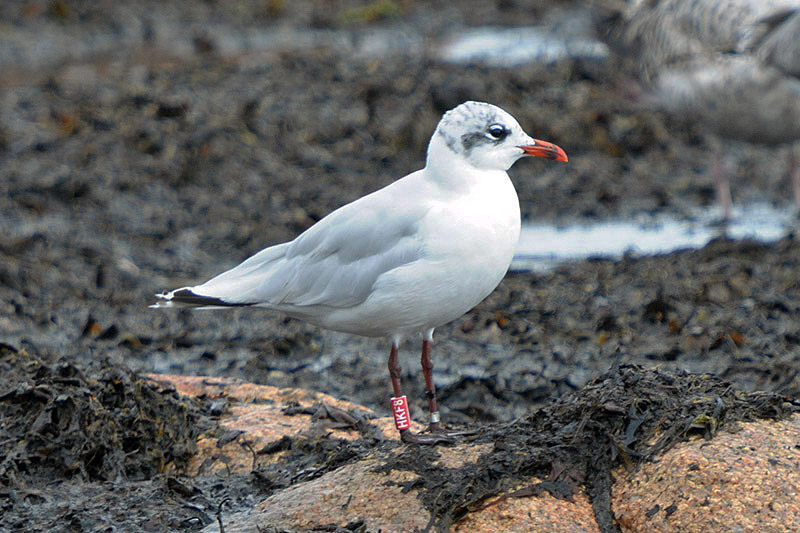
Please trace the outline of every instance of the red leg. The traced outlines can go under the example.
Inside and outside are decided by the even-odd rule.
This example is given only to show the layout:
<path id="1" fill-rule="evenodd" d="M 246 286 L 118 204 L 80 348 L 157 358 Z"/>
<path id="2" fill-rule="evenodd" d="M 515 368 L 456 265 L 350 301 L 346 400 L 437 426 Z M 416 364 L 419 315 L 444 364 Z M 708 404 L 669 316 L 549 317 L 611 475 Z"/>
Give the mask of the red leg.
<path id="1" fill-rule="evenodd" d="M 401 380 L 401 367 L 399 363 L 398 352 L 398 347 L 394 342 L 391 348 L 388 366 L 393 388 L 394 396 L 397 397 L 402 397 Z"/>
<path id="2" fill-rule="evenodd" d="M 730 220 L 732 212 L 732 201 L 730 187 L 729 171 L 726 167 L 723 154 L 721 150 L 717 148 L 714 155 L 714 161 L 712 170 L 715 181 L 715 189 L 716 197 L 722 213 L 722 219 L 725 224 Z"/>
<path id="3" fill-rule="evenodd" d="M 429 403 L 430 418 L 429 429 L 432 433 L 441 431 L 440 420 L 440 416 L 437 404 L 435 387 L 432 374 L 433 364 L 431 357 L 431 348 L 432 342 L 429 340 L 423 340 L 422 349 L 421 362 L 426 388 L 426 393 Z"/>
<path id="4" fill-rule="evenodd" d="M 796 206 L 800 208 L 800 162 L 798 162 L 798 158 L 795 146 L 790 147 L 789 177 L 793 195 Z"/>
<path id="5" fill-rule="evenodd" d="M 426 434 L 422 435 L 414 433 L 407 427 L 410 425 L 410 417 L 405 398 L 402 394 L 401 381 L 401 367 L 399 363 L 397 344 L 393 343 L 391 348 L 388 366 L 392 383 L 394 395 L 395 396 L 392 400 L 392 409 L 395 416 L 395 423 L 398 428 L 402 441 L 407 443 L 424 444 L 430 444 L 449 443 L 453 441 L 451 437 L 440 434 Z M 426 373 L 426 383 L 430 372 Z"/>

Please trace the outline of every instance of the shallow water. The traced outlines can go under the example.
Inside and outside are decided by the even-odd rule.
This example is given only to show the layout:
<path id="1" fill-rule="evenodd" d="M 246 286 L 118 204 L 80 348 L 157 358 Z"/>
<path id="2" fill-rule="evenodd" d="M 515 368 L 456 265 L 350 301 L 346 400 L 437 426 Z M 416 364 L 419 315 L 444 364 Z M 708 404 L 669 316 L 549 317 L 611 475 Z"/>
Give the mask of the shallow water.
<path id="1" fill-rule="evenodd" d="M 592 224 L 579 224 L 564 226 L 548 224 L 528 224 L 523 227 L 517 251 L 511 267 L 511 271 L 544 271 L 564 262 L 593 258 L 620 258 L 625 254 L 648 255 L 662 254 L 681 249 L 694 249 L 702 247 L 714 238 L 723 236 L 738 240 L 747 238 L 765 242 L 774 242 L 791 232 L 796 223 L 796 215 L 793 211 L 764 204 L 755 204 L 737 207 L 728 226 L 720 226 L 717 209 L 698 210 L 692 219 L 679 220 L 665 215 L 655 215 L 634 221 L 603 221 Z"/>
<path id="2" fill-rule="evenodd" d="M 575 58 L 601 60 L 608 56 L 608 49 L 606 45 L 585 35 L 571 36 L 562 32 L 537 26 L 509 28 L 482 27 L 460 32 L 449 40 L 440 48 L 439 57 L 444 61 L 459 64 L 468 64 L 477 62 L 496 67 L 512 67 L 535 62 L 552 62 L 567 58 Z"/>

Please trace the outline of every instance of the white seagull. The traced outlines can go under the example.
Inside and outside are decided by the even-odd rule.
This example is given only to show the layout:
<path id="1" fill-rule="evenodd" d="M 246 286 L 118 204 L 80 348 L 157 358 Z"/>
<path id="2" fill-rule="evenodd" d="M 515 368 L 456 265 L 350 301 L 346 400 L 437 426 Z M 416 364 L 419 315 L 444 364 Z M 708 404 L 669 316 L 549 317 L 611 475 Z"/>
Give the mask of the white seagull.
<path id="1" fill-rule="evenodd" d="M 441 427 L 432 374 L 431 345 L 434 329 L 453 320 L 473 308 L 496 288 L 510 265 L 520 233 L 520 212 L 517 194 L 506 172 L 521 156 L 536 156 L 567 162 L 567 154 L 559 146 L 529 137 L 511 115 L 492 104 L 468 101 L 445 113 L 430 140 L 425 167 L 330 213 L 292 241 L 265 248 L 237 266 L 197 286 L 184 287 L 157 295 L 160 300 L 153 308 L 184 306 L 215 308 L 250 306 L 271 309 L 327 329 L 372 337 L 388 337 L 392 343 L 388 365 L 394 391 L 392 410 L 403 442 L 431 444 L 453 440 Z M 421 360 L 430 411 L 429 433 L 412 434 L 406 399 L 401 390 L 398 348 L 403 340 L 419 333 L 423 339 Z"/>

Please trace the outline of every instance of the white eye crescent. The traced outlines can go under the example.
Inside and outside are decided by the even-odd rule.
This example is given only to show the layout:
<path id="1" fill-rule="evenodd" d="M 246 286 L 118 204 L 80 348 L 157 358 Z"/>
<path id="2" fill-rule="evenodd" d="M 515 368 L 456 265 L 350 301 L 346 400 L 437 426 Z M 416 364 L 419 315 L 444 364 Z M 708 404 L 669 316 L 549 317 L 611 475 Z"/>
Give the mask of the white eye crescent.
<path id="1" fill-rule="evenodd" d="M 500 140 L 506 137 L 510 132 L 506 127 L 501 124 L 491 124 L 487 129 L 487 137 L 488 137 L 494 140 Z"/>

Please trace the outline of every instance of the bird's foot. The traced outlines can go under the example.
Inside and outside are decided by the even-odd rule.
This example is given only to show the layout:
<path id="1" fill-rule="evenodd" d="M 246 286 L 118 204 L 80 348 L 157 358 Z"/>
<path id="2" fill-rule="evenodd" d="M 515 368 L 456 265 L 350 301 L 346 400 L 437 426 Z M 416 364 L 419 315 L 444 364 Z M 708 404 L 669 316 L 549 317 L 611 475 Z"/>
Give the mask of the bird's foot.
<path id="1" fill-rule="evenodd" d="M 406 443 L 410 444 L 427 445 L 448 444 L 452 444 L 456 441 L 454 437 L 445 432 L 425 433 L 415 433 L 407 429 L 400 431 L 401 440 Z"/>
<path id="2" fill-rule="evenodd" d="M 454 444 L 461 437 L 467 437 L 477 434 L 478 430 L 473 430 L 457 431 L 453 432 L 445 430 L 439 423 L 432 423 L 426 432 L 422 433 L 414 433 L 409 430 L 404 430 L 400 431 L 402 441 L 407 443 L 422 444 L 428 445 L 433 444 Z"/>
<path id="3" fill-rule="evenodd" d="M 462 437 L 474 435 L 478 433 L 478 430 L 448 431 L 442 427 L 440 423 L 436 422 L 431 422 L 429 426 L 427 431 L 432 434 L 446 435 L 454 438 L 458 437 Z"/>

